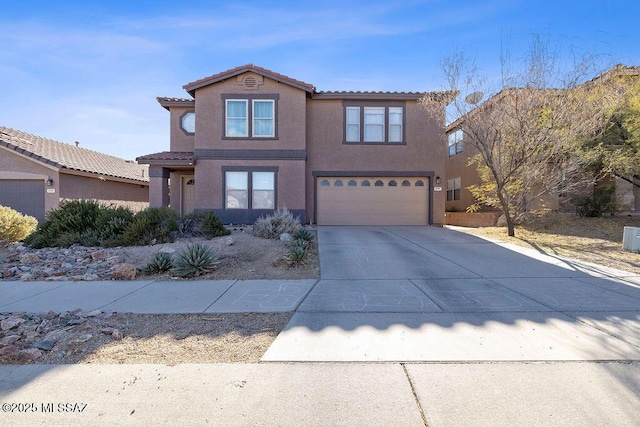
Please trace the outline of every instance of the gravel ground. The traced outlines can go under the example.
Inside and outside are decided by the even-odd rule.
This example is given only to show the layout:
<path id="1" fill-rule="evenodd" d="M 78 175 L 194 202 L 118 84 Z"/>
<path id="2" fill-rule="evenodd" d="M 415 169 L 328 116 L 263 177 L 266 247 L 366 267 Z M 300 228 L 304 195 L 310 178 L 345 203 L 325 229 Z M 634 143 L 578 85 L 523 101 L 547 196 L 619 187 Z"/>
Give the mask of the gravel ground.
<path id="1" fill-rule="evenodd" d="M 126 313 L 104 313 L 83 318 L 84 313 L 2 313 L 1 318 L 23 319 L 23 323 L 0 331 L 0 363 L 56 363 L 60 364 L 81 363 L 121 364 L 128 363 L 158 363 L 172 365 L 183 363 L 222 363 L 257 362 L 289 320 L 292 313 L 192 314 L 184 315 L 145 315 Z M 217 249 L 220 259 L 216 271 L 206 276 L 200 276 L 197 280 L 210 279 L 303 279 L 320 277 L 317 248 L 315 244 L 302 264 L 292 266 L 286 258 L 287 246 L 284 242 L 259 238 L 241 230 L 235 230 L 231 235 L 234 244 L 229 245 L 223 236 L 205 242 Z M 170 244 L 117 249 L 120 257 L 142 269 L 153 255 L 160 250 L 170 248 L 177 250 L 191 241 L 183 240 Z M 56 339 L 52 349 L 37 349 L 34 345 L 42 346 L 43 339 L 51 332 Z M 141 279 L 176 280 L 169 275 L 141 276 Z M 0 263 L 11 258 L 0 249 Z"/>

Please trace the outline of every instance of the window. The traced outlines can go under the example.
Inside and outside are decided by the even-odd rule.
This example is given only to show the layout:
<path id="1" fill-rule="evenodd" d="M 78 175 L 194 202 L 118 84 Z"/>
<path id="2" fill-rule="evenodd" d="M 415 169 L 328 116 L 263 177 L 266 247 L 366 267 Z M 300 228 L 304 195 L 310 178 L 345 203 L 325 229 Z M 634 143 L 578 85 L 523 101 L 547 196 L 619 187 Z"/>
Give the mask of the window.
<path id="1" fill-rule="evenodd" d="M 275 209 L 275 172 L 267 171 L 225 171 L 225 205 L 227 209 Z"/>
<path id="2" fill-rule="evenodd" d="M 402 137 L 402 107 L 389 107 L 389 142 L 402 142 L 403 138 Z"/>
<path id="3" fill-rule="evenodd" d="M 463 133 L 462 129 L 458 129 L 448 135 L 448 147 L 449 157 L 453 156 L 459 153 L 463 152 L 464 145 L 463 138 Z"/>
<path id="4" fill-rule="evenodd" d="M 374 144 L 378 143 L 382 144 L 389 143 L 400 144 L 404 143 L 404 106 L 394 105 L 390 106 L 384 105 L 377 105 L 345 105 L 344 109 L 345 111 L 344 121 L 345 131 L 344 137 L 346 143 L 359 143 Z"/>
<path id="5" fill-rule="evenodd" d="M 180 118 L 180 122 L 181 128 L 184 132 L 190 135 L 195 133 L 195 112 L 187 112 L 183 114 Z"/>
<path id="6" fill-rule="evenodd" d="M 457 178 L 448 179 L 446 183 L 446 190 L 447 188 L 446 197 L 446 201 L 455 201 L 460 200 L 461 178 L 457 176 Z"/>
<path id="7" fill-rule="evenodd" d="M 364 107 L 364 142 L 385 142 L 385 107 Z"/>
<path id="8" fill-rule="evenodd" d="M 251 95 L 244 99 L 246 95 L 223 95 L 225 112 L 224 117 L 224 138 L 264 139 L 277 138 L 277 95 Z"/>
<path id="9" fill-rule="evenodd" d="M 351 142 L 360 142 L 360 107 L 346 107 L 346 141 Z"/>
<path id="10" fill-rule="evenodd" d="M 274 130 L 275 129 L 274 122 L 274 100 L 253 100 L 253 137 L 275 137 Z"/>

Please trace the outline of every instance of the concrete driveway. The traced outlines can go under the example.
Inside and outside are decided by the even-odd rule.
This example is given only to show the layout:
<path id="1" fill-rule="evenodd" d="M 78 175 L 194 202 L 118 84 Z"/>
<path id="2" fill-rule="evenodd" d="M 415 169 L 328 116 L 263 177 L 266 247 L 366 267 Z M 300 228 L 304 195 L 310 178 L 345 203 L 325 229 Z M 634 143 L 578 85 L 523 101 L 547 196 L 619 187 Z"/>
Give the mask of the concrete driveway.
<path id="1" fill-rule="evenodd" d="M 319 227 L 318 234 L 322 278 L 301 303 L 291 321 L 264 356 L 263 361 L 501 361 L 542 360 L 547 361 L 640 360 L 640 278 L 627 273 L 574 262 L 520 249 L 516 251 L 488 241 L 446 228 L 428 227 Z"/>

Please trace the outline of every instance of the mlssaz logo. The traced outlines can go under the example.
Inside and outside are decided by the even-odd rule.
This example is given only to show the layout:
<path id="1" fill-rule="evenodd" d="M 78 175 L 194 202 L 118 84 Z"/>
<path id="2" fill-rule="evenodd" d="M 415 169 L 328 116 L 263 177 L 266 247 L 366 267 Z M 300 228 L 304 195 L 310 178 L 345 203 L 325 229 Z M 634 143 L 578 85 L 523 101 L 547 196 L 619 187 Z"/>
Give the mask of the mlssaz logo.
<path id="1" fill-rule="evenodd" d="M 58 403 L 57 411 L 60 412 L 65 412 L 72 413 L 70 412 L 82 413 L 86 408 L 88 404 L 84 403 Z"/>

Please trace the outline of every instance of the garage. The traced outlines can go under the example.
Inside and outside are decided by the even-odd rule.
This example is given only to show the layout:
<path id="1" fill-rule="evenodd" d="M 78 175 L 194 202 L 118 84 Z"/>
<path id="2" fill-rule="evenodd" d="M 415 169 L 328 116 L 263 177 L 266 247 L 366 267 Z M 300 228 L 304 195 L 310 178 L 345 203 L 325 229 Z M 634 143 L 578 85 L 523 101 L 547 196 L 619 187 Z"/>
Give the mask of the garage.
<path id="1" fill-rule="evenodd" d="M 316 181 L 317 207 L 317 225 L 428 225 L 428 177 L 364 177 L 318 177 Z"/>
<path id="2" fill-rule="evenodd" d="M 39 221 L 43 221 L 45 214 L 45 187 L 44 180 L 15 179 L 7 180 L 0 180 L 0 205 L 10 207 L 15 210 L 24 214 L 35 217 Z"/>

